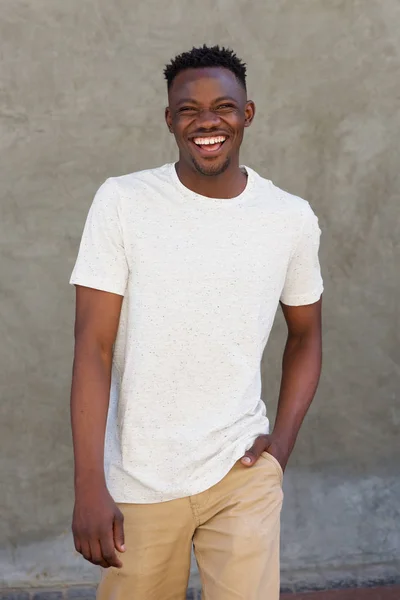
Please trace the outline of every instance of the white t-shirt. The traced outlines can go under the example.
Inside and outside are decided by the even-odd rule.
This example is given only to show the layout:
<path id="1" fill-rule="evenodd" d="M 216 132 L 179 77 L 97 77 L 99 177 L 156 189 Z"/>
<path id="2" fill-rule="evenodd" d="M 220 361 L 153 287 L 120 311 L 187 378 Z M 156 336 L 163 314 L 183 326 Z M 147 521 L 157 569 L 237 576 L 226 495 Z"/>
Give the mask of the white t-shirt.
<path id="1" fill-rule="evenodd" d="M 265 405 L 261 398 L 260 363 L 280 299 L 286 305 L 303 305 L 317 302 L 323 290 L 318 255 L 320 232 L 317 219 L 307 202 L 280 189 L 248 167 L 242 167 L 248 175 L 247 186 L 239 196 L 231 199 L 213 199 L 192 192 L 180 182 L 173 163 L 158 168 L 107 179 L 96 194 L 87 219 L 76 264 L 69 282 L 125 296 L 114 352 L 105 449 L 105 468 L 107 485 L 115 501 L 126 503 L 155 503 L 193 495 L 207 489 L 222 479 L 258 436 L 270 430 Z"/>

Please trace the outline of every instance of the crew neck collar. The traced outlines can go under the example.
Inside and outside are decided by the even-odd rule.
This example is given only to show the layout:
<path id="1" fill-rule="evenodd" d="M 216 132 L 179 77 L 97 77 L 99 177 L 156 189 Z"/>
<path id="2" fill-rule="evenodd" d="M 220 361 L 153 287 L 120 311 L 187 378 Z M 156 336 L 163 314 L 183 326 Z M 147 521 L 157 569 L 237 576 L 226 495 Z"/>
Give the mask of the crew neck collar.
<path id="1" fill-rule="evenodd" d="M 196 193 L 185 186 L 179 179 L 176 169 L 176 163 L 169 163 L 169 168 L 172 181 L 175 186 L 184 198 L 206 205 L 213 206 L 234 206 L 242 204 L 246 202 L 254 185 L 255 174 L 253 170 L 246 166 L 241 165 L 240 168 L 247 176 L 247 181 L 245 189 L 237 196 L 230 198 L 213 198 Z"/>

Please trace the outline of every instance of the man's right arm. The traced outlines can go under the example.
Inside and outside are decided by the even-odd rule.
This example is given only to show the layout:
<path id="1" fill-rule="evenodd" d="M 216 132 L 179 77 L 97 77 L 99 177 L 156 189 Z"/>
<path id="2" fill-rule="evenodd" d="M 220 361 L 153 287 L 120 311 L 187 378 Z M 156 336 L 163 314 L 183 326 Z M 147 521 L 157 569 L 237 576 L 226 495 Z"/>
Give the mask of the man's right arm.
<path id="1" fill-rule="evenodd" d="M 89 561 L 106 568 L 110 566 L 119 567 L 123 565 L 114 551 L 124 552 L 123 517 L 108 491 L 105 481 L 104 466 L 104 446 L 110 388 L 113 346 L 117 333 L 123 297 L 117 294 L 77 285 L 76 294 L 75 346 L 71 398 L 71 417 L 75 464 L 75 503 L 72 527 L 76 549 Z"/>

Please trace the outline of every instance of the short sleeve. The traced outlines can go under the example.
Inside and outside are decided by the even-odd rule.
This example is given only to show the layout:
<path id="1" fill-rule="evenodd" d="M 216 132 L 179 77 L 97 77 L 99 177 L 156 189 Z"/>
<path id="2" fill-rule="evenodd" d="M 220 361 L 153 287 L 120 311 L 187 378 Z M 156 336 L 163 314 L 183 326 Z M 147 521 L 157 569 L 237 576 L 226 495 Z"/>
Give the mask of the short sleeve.
<path id="1" fill-rule="evenodd" d="M 323 285 L 318 254 L 319 250 L 320 238 L 321 231 L 319 227 L 318 219 L 307 202 L 302 227 L 290 259 L 284 285 L 280 299 L 282 303 L 291 306 L 296 306 L 312 304 L 319 300 L 323 291 Z"/>
<path id="2" fill-rule="evenodd" d="M 129 270 L 124 245 L 119 210 L 119 196 L 115 181 L 111 178 L 105 181 L 96 193 L 88 214 L 83 233 L 76 262 L 70 280 L 70 284 L 88 287 L 121 295 L 125 294 Z"/>

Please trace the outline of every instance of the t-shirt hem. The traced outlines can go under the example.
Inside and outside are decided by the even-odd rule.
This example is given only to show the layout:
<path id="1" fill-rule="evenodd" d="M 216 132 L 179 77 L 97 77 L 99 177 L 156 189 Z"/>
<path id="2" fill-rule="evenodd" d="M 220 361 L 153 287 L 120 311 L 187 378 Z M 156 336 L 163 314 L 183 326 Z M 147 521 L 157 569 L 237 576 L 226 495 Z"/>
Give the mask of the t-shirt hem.
<path id="1" fill-rule="evenodd" d="M 323 292 L 323 287 L 321 286 L 316 290 L 310 293 L 292 296 L 286 297 L 281 297 L 281 302 L 286 305 L 291 306 L 299 306 L 311 304 L 317 302 L 320 298 Z"/>
<path id="2" fill-rule="evenodd" d="M 103 291 L 117 294 L 118 295 L 124 296 L 125 294 L 126 287 L 119 286 L 115 285 L 115 282 L 110 282 L 103 279 L 100 280 L 97 278 L 73 276 L 69 281 L 70 285 L 78 285 Z"/>
<path id="3" fill-rule="evenodd" d="M 226 467 L 212 477 L 206 479 L 194 486 L 176 493 L 151 492 L 150 494 L 127 493 L 119 492 L 113 488 L 112 484 L 108 481 L 108 489 L 115 502 L 121 504 L 153 504 L 166 502 L 184 498 L 199 494 L 206 491 L 216 485 L 225 478 L 237 462 L 244 454 L 242 450 L 239 452 L 235 453 L 230 461 L 226 463 Z"/>

